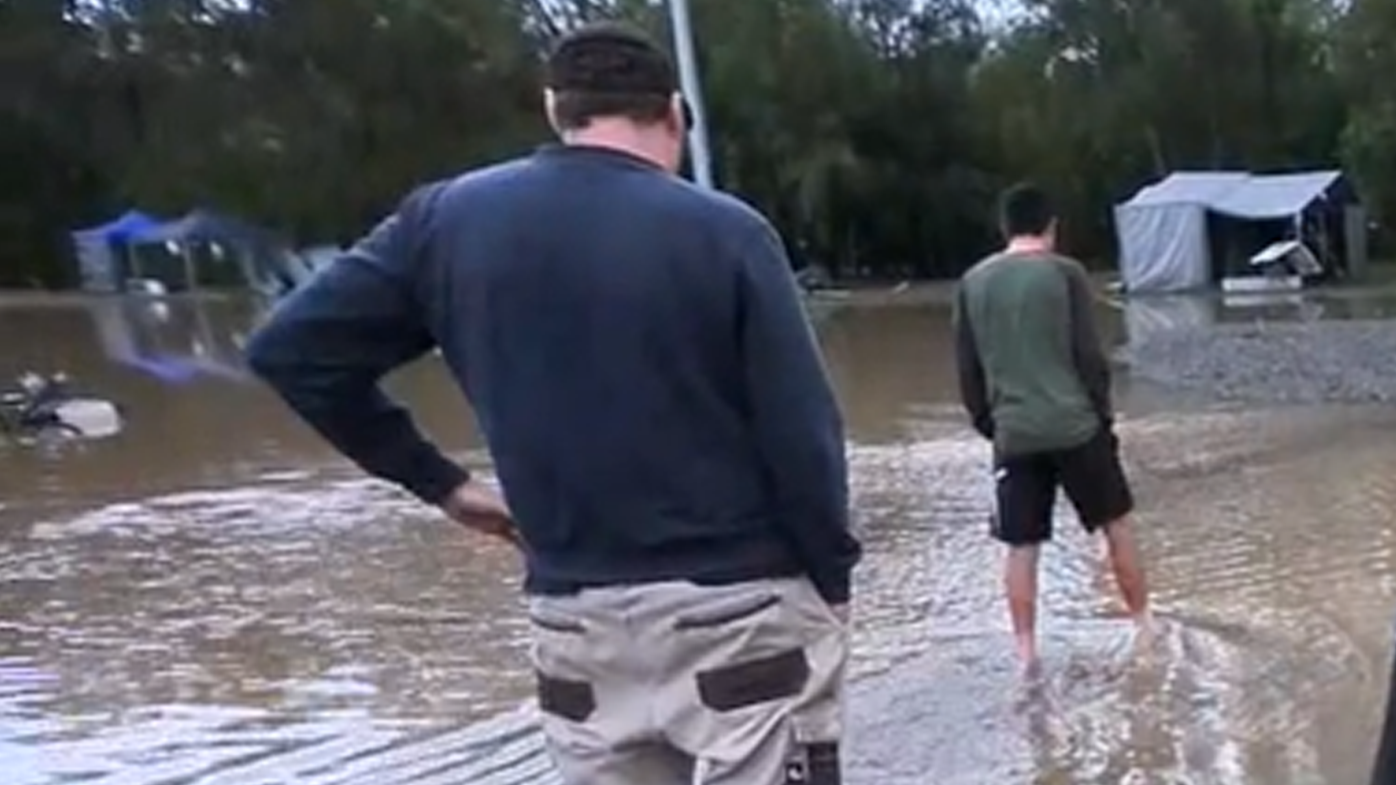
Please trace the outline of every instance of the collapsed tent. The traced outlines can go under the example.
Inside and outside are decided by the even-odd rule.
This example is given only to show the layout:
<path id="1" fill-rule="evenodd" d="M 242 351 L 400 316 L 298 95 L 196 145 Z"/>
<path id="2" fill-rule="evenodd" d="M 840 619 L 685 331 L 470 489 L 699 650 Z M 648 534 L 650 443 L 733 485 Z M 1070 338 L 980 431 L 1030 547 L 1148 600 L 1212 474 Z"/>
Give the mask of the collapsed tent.
<path id="1" fill-rule="evenodd" d="M 199 208 L 179 219 L 147 228 L 132 235 L 130 243 L 138 247 L 164 246 L 173 252 L 144 254 L 139 258 L 140 277 L 158 280 L 168 291 L 187 291 L 209 286 L 222 287 L 227 286 L 260 288 L 281 270 L 288 247 L 280 237 L 271 231 L 234 217 Z"/>
<path id="2" fill-rule="evenodd" d="M 134 234 L 134 239 L 141 243 L 198 241 L 217 242 L 233 245 L 247 245 L 274 244 L 276 240 L 273 233 L 237 218 L 201 209 L 197 209 L 176 220 L 147 228 Z"/>
<path id="3" fill-rule="evenodd" d="M 90 292 L 121 292 L 130 289 L 134 282 L 158 281 L 158 291 L 187 291 L 207 287 L 246 287 L 281 290 L 294 282 L 286 262 L 292 255 L 286 242 L 274 232 L 233 217 L 200 208 L 168 223 L 133 209 L 109 223 L 74 231 L 72 235 L 81 287 Z"/>
<path id="4" fill-rule="evenodd" d="M 131 263 L 131 239 L 160 225 L 158 219 L 137 210 L 129 210 L 117 218 L 107 223 L 74 231 L 71 236 L 78 265 L 78 281 L 84 290 L 96 292 L 115 292 L 121 290 L 128 276 Z"/>
<path id="5" fill-rule="evenodd" d="M 1230 272 L 1251 273 L 1245 268 L 1256 252 L 1281 240 L 1296 240 L 1310 247 L 1325 272 L 1352 273 L 1365 259 L 1366 220 L 1346 179 L 1338 170 L 1284 174 L 1256 175 L 1240 172 L 1179 172 L 1142 189 L 1132 198 L 1114 208 L 1122 278 L 1125 290 L 1132 293 L 1184 291 L 1209 286 Z"/>

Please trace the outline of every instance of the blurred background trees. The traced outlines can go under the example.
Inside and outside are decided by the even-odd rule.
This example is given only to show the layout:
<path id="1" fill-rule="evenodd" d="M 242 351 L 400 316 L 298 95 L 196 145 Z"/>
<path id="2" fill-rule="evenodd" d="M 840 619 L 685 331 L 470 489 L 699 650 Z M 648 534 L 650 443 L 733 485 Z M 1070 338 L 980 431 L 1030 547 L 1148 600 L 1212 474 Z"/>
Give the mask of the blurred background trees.
<path id="1" fill-rule="evenodd" d="M 1031 176 L 1050 184 L 1062 199 L 1072 251 L 1105 265 L 1111 262 L 1110 205 L 1151 179 L 1181 168 L 1233 168 L 1257 171 L 1339 165 L 1354 175 L 1378 220 L 1396 210 L 1396 4 L 1379 0 L 692 0 L 719 184 L 754 202 L 776 220 L 800 263 L 818 262 L 843 277 L 954 276 L 993 244 L 992 195 L 1010 181 Z M 174 216 L 199 205 L 221 209 L 276 227 L 307 243 L 352 240 L 414 183 L 516 155 L 547 139 L 538 97 L 540 53 L 556 33 L 593 16 L 625 15 L 668 42 L 667 15 L 659 3 L 645 0 L 0 0 L 0 285 L 68 283 L 67 231 L 113 217 L 130 205 Z"/>

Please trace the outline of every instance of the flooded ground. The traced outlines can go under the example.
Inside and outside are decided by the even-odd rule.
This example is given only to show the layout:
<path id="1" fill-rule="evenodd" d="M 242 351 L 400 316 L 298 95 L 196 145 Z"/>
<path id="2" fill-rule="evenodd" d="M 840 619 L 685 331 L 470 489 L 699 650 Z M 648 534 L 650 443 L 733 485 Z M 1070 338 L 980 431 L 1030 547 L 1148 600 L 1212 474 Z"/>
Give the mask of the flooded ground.
<path id="1" fill-rule="evenodd" d="M 130 410 L 129 429 L 114 440 L 54 451 L 0 444 L 0 784 L 170 785 L 539 783 L 552 781 L 525 704 L 530 690 L 515 556 L 464 535 L 415 504 L 346 468 L 239 369 L 235 350 L 256 314 L 239 303 L 157 306 L 112 302 L 0 306 L 0 374 L 61 367 Z M 846 309 L 820 315 L 821 331 L 848 416 L 857 514 L 869 554 L 858 575 L 850 780 L 855 783 L 1110 785 L 1141 783 L 1365 785 L 1385 678 L 1396 584 L 1395 412 L 1376 407 L 1270 408 L 1215 404 L 1122 378 L 1122 438 L 1137 484 L 1163 634 L 1150 649 L 1134 652 L 1096 548 L 1063 517 L 1060 540 L 1044 561 L 1045 683 L 1028 690 L 1015 678 L 999 596 L 997 551 L 987 539 L 987 450 L 965 429 L 956 403 L 945 308 L 923 306 Z M 430 360 L 392 380 L 438 440 L 466 459 L 482 460 L 466 410 Z M 1114 338 L 1218 313 L 1173 303 L 1106 312 Z"/>

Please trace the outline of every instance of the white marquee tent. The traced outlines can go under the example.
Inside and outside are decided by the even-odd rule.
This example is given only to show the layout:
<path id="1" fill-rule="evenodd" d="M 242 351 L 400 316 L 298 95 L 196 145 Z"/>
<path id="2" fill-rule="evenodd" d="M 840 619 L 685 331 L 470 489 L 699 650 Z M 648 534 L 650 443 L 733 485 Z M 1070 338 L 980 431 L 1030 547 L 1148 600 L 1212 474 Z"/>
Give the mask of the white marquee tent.
<path id="1" fill-rule="evenodd" d="M 1326 197 L 1331 187 L 1343 176 L 1337 170 L 1257 176 L 1240 172 L 1179 172 L 1141 190 L 1132 199 L 1116 206 L 1114 210 L 1123 286 L 1134 293 L 1183 291 L 1209 285 L 1213 280 L 1211 252 L 1208 233 L 1208 218 L 1211 213 L 1248 221 L 1297 220 L 1309 206 Z"/>

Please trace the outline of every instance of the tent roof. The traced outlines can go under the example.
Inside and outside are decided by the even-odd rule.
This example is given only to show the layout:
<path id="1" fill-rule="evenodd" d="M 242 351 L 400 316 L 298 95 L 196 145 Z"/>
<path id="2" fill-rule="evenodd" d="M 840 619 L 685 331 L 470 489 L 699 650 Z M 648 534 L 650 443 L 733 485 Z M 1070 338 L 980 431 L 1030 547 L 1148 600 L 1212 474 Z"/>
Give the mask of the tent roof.
<path id="1" fill-rule="evenodd" d="M 1190 204 L 1235 217 L 1257 219 L 1283 218 L 1295 215 L 1327 192 L 1343 175 L 1337 170 L 1320 171 L 1283 174 L 1256 175 L 1239 172 L 1179 172 L 1142 189 L 1123 206 L 1130 208 Z"/>
<path id="2" fill-rule="evenodd" d="M 1158 182 L 1144 187 L 1126 204 L 1130 206 L 1148 206 L 1178 204 L 1210 205 L 1247 180 L 1251 176 L 1242 172 L 1177 172 Z"/>
<path id="3" fill-rule="evenodd" d="M 1341 178 L 1341 171 L 1327 171 L 1274 175 L 1252 176 L 1239 186 L 1226 194 L 1220 204 L 1213 205 L 1214 210 L 1233 216 L 1260 218 L 1293 216 L 1301 212 L 1310 204 L 1323 196 L 1335 182 Z"/>
<path id="4" fill-rule="evenodd" d="M 127 211 L 120 216 L 106 223 L 77 230 L 73 234 L 94 236 L 111 241 L 126 241 L 159 225 L 160 220 L 138 210 L 131 209 Z"/>
<path id="5" fill-rule="evenodd" d="M 140 243 L 158 243 L 170 241 L 181 241 L 200 240 L 226 243 L 232 245 L 253 245 L 272 244 L 274 236 L 271 232 L 236 218 L 201 209 L 197 209 L 176 220 L 152 226 L 135 234 L 132 239 Z"/>

